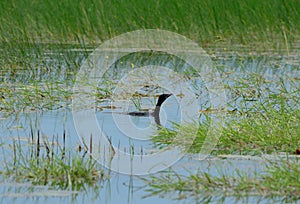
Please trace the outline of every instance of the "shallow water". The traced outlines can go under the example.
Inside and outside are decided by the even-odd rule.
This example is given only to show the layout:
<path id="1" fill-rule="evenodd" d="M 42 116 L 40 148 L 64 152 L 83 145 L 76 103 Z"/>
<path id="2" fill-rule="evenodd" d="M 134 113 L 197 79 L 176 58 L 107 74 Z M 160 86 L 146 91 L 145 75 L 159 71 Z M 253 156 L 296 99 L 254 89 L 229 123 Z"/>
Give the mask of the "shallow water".
<path id="1" fill-rule="evenodd" d="M 153 196 L 144 198 L 148 193 L 144 191 L 146 188 L 145 183 L 142 182 L 139 177 L 133 176 L 128 176 L 112 172 L 109 180 L 97 183 L 97 188 L 88 188 L 84 191 L 80 192 L 76 191 L 60 190 L 56 190 L 50 187 L 44 186 L 36 186 L 26 183 L 15 183 L 11 181 L 5 181 L 0 184 L 0 203 L 51 203 L 55 202 L 74 203 L 109 203 L 113 204 L 118 203 L 173 203 L 202 203 L 201 200 L 210 196 L 207 195 L 189 198 L 182 200 L 171 199 L 167 196 L 164 198 Z M 186 155 L 183 159 L 172 167 L 172 170 L 183 175 L 188 175 L 197 171 L 206 172 L 212 175 L 236 175 L 236 169 L 251 176 L 255 171 L 257 173 L 262 172 L 265 168 L 266 161 L 253 159 L 223 159 L 216 157 L 212 157 L 206 160 L 202 161 L 197 160 L 194 155 Z M 238 200 L 234 197 L 228 197 L 222 198 L 222 196 L 217 194 L 218 195 L 211 195 L 211 201 L 217 202 L 223 199 L 223 203 L 242 202 L 253 202 L 268 203 L 273 201 L 259 196 L 251 196 L 242 198 Z M 174 198 L 174 194 L 169 196 Z M 147 179 L 147 176 L 142 177 Z"/>
<path id="2" fill-rule="evenodd" d="M 285 102 L 294 108 L 299 108 L 299 102 L 292 99 L 299 94 L 300 80 L 300 59 L 299 55 L 287 56 L 278 56 L 258 55 L 248 56 L 233 54 L 225 55 L 216 53 L 216 65 L 227 87 L 226 92 L 228 99 L 228 110 L 239 109 L 251 109 L 259 102 L 274 100 L 276 103 L 276 98 L 269 98 L 272 93 L 282 93 L 288 96 Z M 185 203 L 196 203 L 201 198 L 190 198 L 183 200 L 173 200 L 169 198 L 152 197 L 142 198 L 148 193 L 142 188 L 145 184 L 138 177 L 125 175 L 111 172 L 110 179 L 97 184 L 98 188 L 88 188 L 84 192 L 59 191 L 47 186 L 32 186 L 26 183 L 19 185 L 7 178 L 2 178 L 3 182 L 0 185 L 0 203 L 51 203 L 55 202 L 74 203 Z M 23 146 L 27 145 L 30 138 L 31 127 L 35 133 L 38 129 L 50 142 L 53 137 L 62 135 L 66 130 L 67 140 L 67 148 L 76 148 L 81 141 L 75 129 L 72 113 L 68 107 L 51 111 L 31 111 L 10 115 L 1 112 L 0 127 L 0 144 L 1 152 L 0 163 L 9 161 L 12 156 L 10 146 L 14 140 L 20 141 Z M 99 126 L 111 141 L 113 146 L 117 147 L 126 153 L 132 153 L 134 147 L 134 153 L 145 155 L 155 148 L 149 137 L 157 131 L 152 117 L 126 117 L 118 112 L 135 111 L 136 107 L 132 102 L 129 108 L 117 107 L 113 109 L 106 108 L 96 111 L 96 116 Z M 197 160 L 197 155 L 187 155 L 174 164 L 171 169 L 181 174 L 187 174 L 199 171 L 211 173 L 211 175 L 234 174 L 237 169 L 251 175 L 258 172 L 263 172 L 265 168 L 265 160 L 243 159 L 222 159 L 218 157 L 211 157 L 202 161 Z M 45 72 L 42 67 L 29 77 L 26 73 L 19 73 L 19 79 L 24 82 L 31 77 L 37 77 L 42 80 L 51 78 L 63 80 L 74 77 L 71 73 L 77 70 L 73 67 L 68 69 L 66 64 L 59 63 L 59 59 L 55 60 L 55 53 L 46 53 L 46 62 L 52 65 L 58 65 L 65 69 L 57 69 L 53 72 Z M 178 104 L 179 96 L 172 96 L 162 105 L 161 120 L 163 125 L 172 130 L 174 123 L 179 123 L 181 119 L 180 108 Z M 210 107 L 207 90 L 203 89 L 201 81 L 191 81 L 197 96 L 199 110 L 205 110 Z M 107 77 L 117 81 L 124 75 L 123 71 L 130 68 L 132 61 L 136 60 L 134 55 L 116 64 L 116 68 L 107 73 Z M 156 99 L 152 96 L 166 91 L 161 89 L 153 89 L 139 91 L 141 95 L 149 92 L 153 95 L 140 99 L 142 108 L 153 109 Z M 128 128 L 129 137 L 120 130 L 112 113 L 117 113 L 119 121 L 128 122 L 134 126 L 139 128 L 140 132 L 135 132 Z M 181 63 L 176 59 L 162 58 L 162 64 L 171 68 Z M 266 203 L 270 201 L 258 196 L 245 198 L 249 202 L 256 202 Z M 86 55 L 81 53 L 73 61 L 80 64 Z M 144 58 L 139 58 L 134 66 L 147 64 Z M 100 107 L 105 107 L 111 103 L 107 100 L 96 104 Z M 228 197 L 223 202 L 232 203 L 235 198 Z M 7 73 L 1 80 L 10 80 L 10 73 Z M 204 121 L 205 117 L 201 115 L 198 121 Z M 188 70 L 190 66 L 183 64 L 184 69 Z M 92 129 L 87 124 L 86 129 Z M 157 56 L 153 56 L 156 61 Z"/>
<path id="3" fill-rule="evenodd" d="M 17 184 L 13 182 L 7 181 L 0 183 L 0 203 L 37 203 L 41 202 L 46 203 L 60 202 L 69 203 L 138 203 L 182 203 L 183 201 L 171 200 L 168 198 L 152 197 L 142 198 L 148 194 L 145 190 L 145 184 L 138 177 L 119 174 L 112 172 L 110 176 L 112 177 L 107 181 L 97 183 L 98 188 L 88 188 L 83 192 L 58 190 L 43 186 L 33 186 L 27 183 Z M 203 161 L 195 160 L 192 155 L 188 155 L 171 168 L 175 171 L 187 175 L 192 172 L 192 169 L 204 172 L 208 172 L 212 175 L 233 174 L 236 168 L 249 174 L 253 173 L 254 171 L 259 172 L 263 170 L 265 162 L 261 161 L 242 160 L 230 159 L 226 160 L 218 158 L 213 158 Z M 184 201 L 188 203 L 195 203 L 195 198 L 189 198 Z M 225 203 L 231 203 L 235 198 L 227 198 Z M 255 201 L 259 197 L 248 198 L 249 199 Z M 147 176 L 142 177 L 147 179 Z"/>

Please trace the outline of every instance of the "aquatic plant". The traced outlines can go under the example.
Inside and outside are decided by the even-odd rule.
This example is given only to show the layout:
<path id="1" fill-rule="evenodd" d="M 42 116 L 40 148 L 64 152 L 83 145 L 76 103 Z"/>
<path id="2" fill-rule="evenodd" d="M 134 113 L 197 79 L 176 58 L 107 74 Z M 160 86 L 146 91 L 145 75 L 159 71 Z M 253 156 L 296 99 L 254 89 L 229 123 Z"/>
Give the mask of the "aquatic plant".
<path id="1" fill-rule="evenodd" d="M 11 145 L 12 157 L 10 160 L 9 154 L 4 154 L 4 169 L 0 172 L 4 177 L 3 178 L 7 179 L 7 177 L 17 182 L 29 182 L 35 185 L 44 185 L 51 186 L 58 189 L 83 190 L 88 186 L 94 186 L 95 183 L 103 180 L 107 177 L 102 170 L 92 158 L 87 156 L 90 152 L 88 154 L 88 149 L 92 150 L 85 145 L 83 147 L 79 145 L 79 149 L 66 149 L 66 132 L 63 132 L 61 144 L 59 141 L 58 137 L 53 136 L 52 141 L 48 141 L 46 138 L 41 136 L 39 130 L 35 136 L 32 130 L 27 144 L 23 144 L 19 139 L 14 140 Z M 8 152 L 5 148 L 3 152 Z"/>

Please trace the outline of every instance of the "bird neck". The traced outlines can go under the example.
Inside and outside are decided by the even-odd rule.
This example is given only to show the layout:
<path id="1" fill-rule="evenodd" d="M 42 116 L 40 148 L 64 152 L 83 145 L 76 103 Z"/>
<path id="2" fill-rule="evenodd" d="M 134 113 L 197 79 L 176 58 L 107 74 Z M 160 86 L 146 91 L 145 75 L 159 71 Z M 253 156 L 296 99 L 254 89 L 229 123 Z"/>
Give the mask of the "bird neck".
<path id="1" fill-rule="evenodd" d="M 161 106 L 155 106 L 154 113 L 155 114 L 159 114 Z"/>
<path id="2" fill-rule="evenodd" d="M 161 106 L 162 104 L 166 99 L 167 98 L 161 99 L 163 98 L 159 98 L 157 102 L 156 106 Z"/>
<path id="3" fill-rule="evenodd" d="M 159 116 L 160 110 L 160 106 L 156 106 L 153 113 L 154 118 L 157 125 L 160 126 L 161 125 L 160 120 L 160 114 Z"/>

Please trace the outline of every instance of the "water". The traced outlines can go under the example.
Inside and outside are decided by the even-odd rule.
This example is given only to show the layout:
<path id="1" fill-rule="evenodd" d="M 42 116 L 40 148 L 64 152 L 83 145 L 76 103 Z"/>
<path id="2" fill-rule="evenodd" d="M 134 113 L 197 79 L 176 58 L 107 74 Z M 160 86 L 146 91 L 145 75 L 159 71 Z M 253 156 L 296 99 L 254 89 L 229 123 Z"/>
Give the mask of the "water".
<path id="1" fill-rule="evenodd" d="M 112 173 L 110 179 L 104 182 L 97 183 L 98 188 L 89 188 L 82 192 L 70 191 L 54 190 L 50 187 L 38 186 L 33 186 L 27 183 L 19 184 L 12 182 L 0 183 L 0 203 L 39 203 L 41 202 L 46 203 L 60 202 L 69 203 L 112 203 L 110 204 L 119 203 L 168 203 L 195 203 L 195 198 L 189 198 L 184 201 L 170 200 L 168 197 L 164 198 L 157 197 L 155 196 L 144 198 L 148 193 L 144 191 L 145 184 L 138 177 Z M 222 173 L 229 174 L 233 174 L 235 169 L 239 169 L 250 174 L 254 172 L 254 171 L 259 172 L 264 169 L 264 161 L 238 160 L 224 160 L 216 158 L 212 158 L 205 161 L 198 161 L 191 157 L 194 156 L 187 156 L 171 168 L 178 173 L 183 173 L 187 175 L 187 169 L 191 174 L 191 169 L 198 169 L 204 172 L 208 172 L 212 175 L 219 175 Z M 235 198 L 227 198 L 227 203 L 231 203 Z M 255 197 L 247 199 L 251 201 L 254 201 L 259 198 Z M 236 168 L 232 168 L 233 165 Z"/>
<path id="2" fill-rule="evenodd" d="M 300 81 L 300 65 L 299 56 L 278 56 L 260 55 L 248 57 L 233 54 L 220 56 L 215 59 L 217 66 L 226 87 L 228 109 L 249 110 L 255 108 L 258 102 L 269 101 L 277 102 L 277 98 L 271 98 L 272 93 L 287 95 L 285 103 L 294 108 L 299 108 L 299 103 L 296 99 L 299 93 Z M 110 178 L 96 184 L 97 188 L 88 187 L 83 191 L 58 190 L 49 186 L 34 186 L 28 183 L 16 183 L 11 179 L 2 177 L 3 181 L 0 185 L 0 203 L 70 203 L 190 203 L 201 202 L 201 198 L 192 197 L 182 200 L 170 199 L 171 195 L 164 198 L 154 196 L 143 198 L 148 194 L 145 190 L 147 186 L 139 177 L 110 172 Z M 136 101 L 132 100 L 127 110 L 120 106 L 115 109 L 106 108 L 113 100 L 98 101 L 96 106 L 105 108 L 96 110 L 97 122 L 114 147 L 120 149 L 125 153 L 132 153 L 133 149 L 136 154 L 145 155 L 150 154 L 155 146 L 148 137 L 156 133 L 157 129 L 153 117 L 128 117 L 118 113 L 136 110 L 138 104 L 143 109 L 153 109 L 157 100 L 152 96 L 168 91 L 150 86 L 146 86 L 138 91 L 138 95 L 149 94 Z M 14 140 L 21 141 L 24 146 L 29 142 L 31 129 L 39 132 L 50 141 L 54 137 L 62 135 L 66 130 L 67 140 L 67 148 L 77 148 L 81 141 L 74 126 L 73 116 L 69 107 L 55 110 L 26 111 L 10 115 L 5 113 L 1 113 L 0 127 L 0 141 L 2 154 L 6 157 L 0 157 L 0 162 L 9 161 L 12 157 L 10 146 Z M 238 160 L 233 158 L 223 159 L 219 157 L 211 157 L 203 161 L 199 161 L 196 155 L 187 154 L 172 166 L 172 170 L 184 175 L 198 171 L 207 172 L 212 175 L 235 174 L 237 169 L 251 175 L 265 171 L 265 160 L 245 159 Z M 133 55 L 116 63 L 114 68 L 105 75 L 115 83 L 124 76 L 124 72 L 130 70 L 132 61 L 136 62 L 135 66 L 147 64 L 151 60 L 156 61 L 160 59 L 163 65 L 172 69 L 179 64 L 183 67 L 181 71 L 193 73 L 190 67 L 174 57 L 159 56 L 146 54 L 146 57 L 137 58 Z M 29 79 L 36 77 L 40 80 L 58 79 L 60 80 L 73 79 L 72 73 L 77 71 L 73 66 L 70 70 L 64 62 L 59 63 L 59 58 L 53 53 L 46 53 L 45 62 L 62 68 L 47 72 L 41 67 L 29 76 L 25 73 L 19 73 L 20 82 L 27 83 Z M 180 96 L 172 96 L 162 105 L 161 118 L 162 124 L 170 129 L 174 128 L 174 122 L 179 123 L 182 117 L 179 105 Z M 210 106 L 209 95 L 202 81 L 191 79 L 190 83 L 196 95 L 196 99 L 199 104 L 199 110 L 207 110 Z M 121 131 L 112 113 L 116 113 L 120 121 L 129 121 L 131 125 L 126 131 Z M 249 202 L 257 202 L 268 203 L 270 200 L 257 196 L 245 198 Z M 79 53 L 73 62 L 80 64 L 84 58 L 85 54 Z M 0 78 L 4 81 L 10 81 L 10 72 Z M 230 204 L 235 198 L 228 197 L 223 201 Z M 140 132 L 131 131 L 130 127 L 138 127 Z M 110 90 L 115 89 L 115 84 L 111 83 Z M 204 116 L 200 116 L 199 121 L 206 120 Z M 103 88 L 104 81 L 98 88 Z M 71 90 L 66 82 L 66 89 Z M 93 128 L 86 125 L 87 130 Z M 213 201 L 218 198 L 213 196 Z M 142 178 L 148 178 L 147 174 Z M 127 136 L 124 132 L 128 132 Z"/>

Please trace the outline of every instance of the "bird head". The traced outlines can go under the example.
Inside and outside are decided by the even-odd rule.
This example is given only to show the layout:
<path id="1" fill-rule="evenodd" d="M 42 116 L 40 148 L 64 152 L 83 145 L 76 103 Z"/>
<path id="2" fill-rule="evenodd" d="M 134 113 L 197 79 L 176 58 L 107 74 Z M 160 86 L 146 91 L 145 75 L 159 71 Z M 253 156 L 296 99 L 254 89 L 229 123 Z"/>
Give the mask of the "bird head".
<path id="1" fill-rule="evenodd" d="M 161 106 L 161 105 L 166 99 L 172 95 L 173 94 L 161 94 L 158 99 L 158 101 L 156 105 L 157 106 Z"/>

